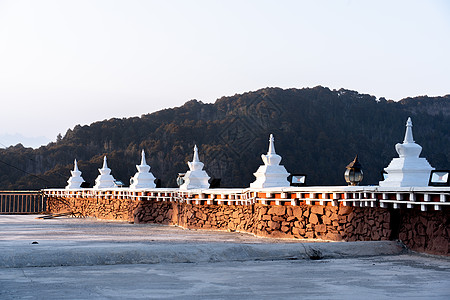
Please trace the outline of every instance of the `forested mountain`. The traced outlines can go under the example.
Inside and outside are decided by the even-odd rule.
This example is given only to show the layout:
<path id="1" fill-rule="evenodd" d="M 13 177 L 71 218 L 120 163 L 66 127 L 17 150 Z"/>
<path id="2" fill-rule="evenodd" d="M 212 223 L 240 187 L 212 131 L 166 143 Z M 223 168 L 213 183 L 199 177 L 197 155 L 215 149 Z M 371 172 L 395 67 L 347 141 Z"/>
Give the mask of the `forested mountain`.
<path id="1" fill-rule="evenodd" d="M 73 167 L 73 159 L 77 159 L 85 180 L 93 184 L 105 154 L 114 177 L 127 183 L 136 171 L 135 165 L 140 163 L 140 150 L 144 149 L 153 174 L 162 181 L 162 186 L 175 187 L 177 173 L 189 170 L 186 162 L 192 160 L 193 145 L 198 144 L 201 159 L 211 177 L 220 178 L 223 187 L 247 187 L 254 179 L 253 174 L 262 162 L 259 154 L 267 152 L 269 134 L 274 133 L 276 152 L 282 156 L 282 163 L 290 173 L 307 173 L 307 185 L 345 185 L 343 175 L 346 165 L 358 154 L 364 173 L 364 184 L 377 184 L 381 177 L 380 173 L 396 155 L 394 144 L 403 141 L 406 120 L 411 115 L 415 141 L 423 147 L 421 157 L 426 157 L 432 166 L 438 169 L 450 169 L 450 95 L 439 97 L 420 96 L 395 102 L 348 90 L 331 90 L 320 86 L 315 88 L 295 89 L 266 88 L 257 91 L 218 99 L 214 104 L 207 104 L 194 100 L 189 101 L 180 107 L 167 109 L 138 117 L 106 120 L 86 126 L 77 125 L 54 143 L 37 149 L 25 148 L 19 145 L 0 150 L 0 189 L 34 189 L 50 187 L 64 187 Z"/>

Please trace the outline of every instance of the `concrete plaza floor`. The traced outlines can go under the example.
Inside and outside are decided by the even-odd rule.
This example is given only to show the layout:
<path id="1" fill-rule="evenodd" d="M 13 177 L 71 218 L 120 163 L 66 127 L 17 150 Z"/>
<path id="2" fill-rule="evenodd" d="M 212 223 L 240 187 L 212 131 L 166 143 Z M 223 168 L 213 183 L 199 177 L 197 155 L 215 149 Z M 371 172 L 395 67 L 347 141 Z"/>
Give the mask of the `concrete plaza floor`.
<path id="1" fill-rule="evenodd" d="M 48 220 L 37 219 L 32 215 L 19 216 L 1 215 L 0 220 L 0 299 L 224 299 L 363 299 L 411 298 L 416 299 L 450 299 L 450 259 L 446 257 L 427 256 L 408 252 L 398 242 L 322 243 L 260 238 L 248 234 L 228 232 L 185 230 L 177 227 L 148 224 L 142 225 L 86 219 L 61 218 Z"/>

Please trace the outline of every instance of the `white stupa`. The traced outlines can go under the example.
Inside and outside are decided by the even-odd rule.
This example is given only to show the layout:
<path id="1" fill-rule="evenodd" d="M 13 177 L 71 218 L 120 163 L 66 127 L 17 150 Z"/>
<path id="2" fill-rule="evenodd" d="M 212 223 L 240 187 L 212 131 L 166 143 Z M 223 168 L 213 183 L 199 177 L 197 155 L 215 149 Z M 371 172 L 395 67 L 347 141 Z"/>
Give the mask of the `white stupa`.
<path id="1" fill-rule="evenodd" d="M 204 165 L 199 159 L 197 146 L 195 144 L 194 149 L 193 161 L 188 163 L 189 169 L 186 173 L 184 177 L 184 183 L 180 186 L 180 190 L 195 189 L 208 189 L 210 185 L 209 185 L 208 181 L 210 177 L 208 175 L 203 169 Z"/>
<path id="2" fill-rule="evenodd" d="M 71 176 L 68 180 L 67 183 L 69 184 L 64 188 L 69 189 L 79 189 L 84 181 L 84 180 L 81 175 L 82 174 L 81 170 L 80 172 L 77 165 L 77 161 L 75 158 L 74 163 L 74 169 L 75 170 L 71 171 Z"/>
<path id="3" fill-rule="evenodd" d="M 419 156 L 422 150 L 422 147 L 414 142 L 413 138 L 411 117 L 407 119 L 405 137 L 402 144 L 398 143 L 394 146 L 400 158 L 394 158 L 385 170 L 387 173 L 387 178 L 383 181 L 378 182 L 380 187 L 410 187 L 419 186 L 421 187 L 428 186 L 428 183 L 431 171 L 434 169 L 425 158 L 420 158 Z"/>
<path id="4" fill-rule="evenodd" d="M 269 147 L 267 155 L 262 154 L 261 157 L 264 163 L 265 164 L 260 166 L 254 175 L 257 179 L 252 183 L 250 185 L 251 188 L 258 188 L 281 187 L 287 187 L 291 185 L 287 179 L 289 174 L 283 165 L 279 165 L 281 161 L 281 156 L 277 155 L 275 151 L 273 134 L 271 134 L 269 140 Z"/>
<path id="5" fill-rule="evenodd" d="M 96 179 L 95 182 L 94 189 L 111 188 L 115 188 L 118 186 L 115 184 L 115 180 L 114 177 L 110 174 L 111 170 L 107 165 L 107 159 L 105 155 L 103 165 L 102 169 L 98 169 L 100 174 Z"/>
<path id="6" fill-rule="evenodd" d="M 150 188 L 154 188 L 156 187 L 155 180 L 156 179 L 152 173 L 150 171 L 150 166 L 146 163 L 144 150 L 142 150 L 141 159 L 141 163 L 140 165 L 136 165 L 136 167 L 138 171 L 130 180 L 130 189 Z"/>

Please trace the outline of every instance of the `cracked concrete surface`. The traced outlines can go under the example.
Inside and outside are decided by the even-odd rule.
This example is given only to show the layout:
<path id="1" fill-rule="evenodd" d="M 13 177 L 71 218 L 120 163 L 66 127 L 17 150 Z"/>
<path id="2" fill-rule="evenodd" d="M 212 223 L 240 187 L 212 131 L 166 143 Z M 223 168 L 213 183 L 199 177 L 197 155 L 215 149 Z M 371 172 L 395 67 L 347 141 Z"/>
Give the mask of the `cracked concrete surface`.
<path id="1" fill-rule="evenodd" d="M 386 299 L 390 298 L 437 299 L 450 299 L 450 258 L 430 256 L 411 253 L 395 242 L 378 242 L 330 243 L 260 238 L 247 234 L 226 232 L 186 230 L 176 227 L 147 224 L 139 225 L 117 222 L 65 218 L 48 220 L 40 220 L 33 216 L 4 216 L 0 217 L 0 299 L 7 299 L 150 299 L 239 299 L 243 298 L 260 299 L 284 298 L 289 299 Z M 318 256 L 316 261 L 309 258 L 314 255 Z"/>

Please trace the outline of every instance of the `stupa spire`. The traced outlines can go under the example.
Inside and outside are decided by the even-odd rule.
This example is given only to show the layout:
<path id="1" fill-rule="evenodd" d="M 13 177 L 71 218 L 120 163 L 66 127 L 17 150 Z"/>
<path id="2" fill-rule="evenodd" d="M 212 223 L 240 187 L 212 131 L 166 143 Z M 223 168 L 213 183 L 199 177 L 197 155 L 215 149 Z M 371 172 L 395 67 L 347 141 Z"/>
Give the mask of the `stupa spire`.
<path id="1" fill-rule="evenodd" d="M 275 149 L 274 143 L 274 139 L 273 134 L 270 134 L 269 141 L 269 148 L 267 154 L 268 155 L 272 154 L 276 154 Z"/>
<path id="2" fill-rule="evenodd" d="M 107 158 L 108 157 L 104 156 L 102 169 L 109 169 L 107 165 Z"/>
<path id="3" fill-rule="evenodd" d="M 198 154 L 198 149 L 196 144 L 194 147 L 193 161 L 191 162 L 200 162 Z"/>
<path id="4" fill-rule="evenodd" d="M 77 164 L 77 161 L 75 158 L 74 163 L 74 170 L 72 171 L 76 172 L 80 172 L 79 171 Z"/>
<path id="5" fill-rule="evenodd" d="M 413 128 L 412 122 L 410 117 L 408 117 L 406 124 L 406 130 L 404 139 L 403 143 L 414 143 L 413 135 L 412 130 L 412 126 Z"/>
<path id="6" fill-rule="evenodd" d="M 144 148 L 141 153 L 141 163 L 142 167 L 143 165 L 147 165 L 145 157 L 145 155 Z"/>

